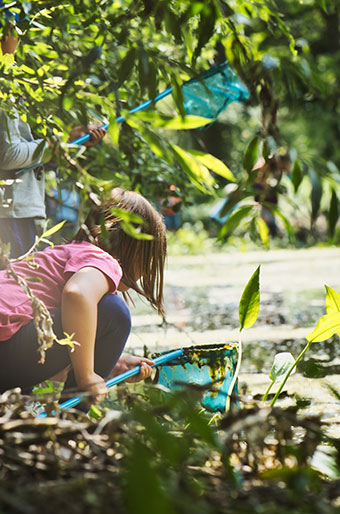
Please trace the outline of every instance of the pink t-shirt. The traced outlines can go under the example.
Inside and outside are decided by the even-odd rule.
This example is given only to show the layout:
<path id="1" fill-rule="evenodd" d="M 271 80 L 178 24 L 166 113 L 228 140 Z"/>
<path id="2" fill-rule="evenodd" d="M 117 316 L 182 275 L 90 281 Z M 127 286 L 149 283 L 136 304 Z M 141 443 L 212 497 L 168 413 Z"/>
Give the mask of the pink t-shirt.
<path id="1" fill-rule="evenodd" d="M 117 260 L 103 250 L 88 242 L 73 242 L 68 244 L 49 247 L 42 251 L 34 254 L 34 261 L 13 263 L 13 267 L 18 276 L 25 278 L 31 290 L 46 306 L 49 311 L 60 306 L 62 292 L 65 284 L 72 274 L 85 267 L 92 267 L 96 268 L 106 275 L 109 280 L 111 294 L 116 291 L 122 276 L 122 270 Z M 0 341 L 8 340 L 23 326 L 30 322 L 33 318 L 32 304 L 26 294 L 13 278 L 8 276 L 7 270 L 0 270 Z M 30 263 L 34 262 L 33 270 Z"/>

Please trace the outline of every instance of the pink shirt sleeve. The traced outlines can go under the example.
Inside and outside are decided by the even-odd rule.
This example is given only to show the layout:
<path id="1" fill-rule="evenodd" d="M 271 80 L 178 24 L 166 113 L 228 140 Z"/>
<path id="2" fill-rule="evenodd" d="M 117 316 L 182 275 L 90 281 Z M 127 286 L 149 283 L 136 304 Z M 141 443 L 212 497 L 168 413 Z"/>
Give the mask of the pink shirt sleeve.
<path id="1" fill-rule="evenodd" d="M 65 274 L 69 272 L 74 273 L 85 267 L 94 267 L 106 275 L 110 283 L 110 292 L 112 293 L 116 291 L 122 276 L 122 270 L 117 260 L 103 250 L 90 244 L 85 246 L 83 242 L 81 252 L 72 250 L 74 249 L 70 247 L 70 257 L 67 262 L 64 269 Z M 75 245 L 69 245 L 73 247 Z"/>

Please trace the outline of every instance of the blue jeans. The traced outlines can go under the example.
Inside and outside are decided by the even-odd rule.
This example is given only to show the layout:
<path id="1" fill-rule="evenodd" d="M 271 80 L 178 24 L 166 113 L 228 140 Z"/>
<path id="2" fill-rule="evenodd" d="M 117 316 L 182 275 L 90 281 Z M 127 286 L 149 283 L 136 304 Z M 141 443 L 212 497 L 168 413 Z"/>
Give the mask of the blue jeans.
<path id="1" fill-rule="evenodd" d="M 33 245 L 35 241 L 36 231 L 35 223 L 33 218 L 0 218 L 0 238 L 3 243 L 10 243 L 10 258 L 16 258 L 26 253 Z"/>
<path id="2" fill-rule="evenodd" d="M 37 337 L 33 320 L 23 327 L 10 339 L 6 341 L 0 341 L 0 392 L 16 387 L 21 387 L 23 392 L 29 392 L 33 386 L 51 377 L 62 370 L 71 363 L 68 348 L 55 342 L 51 348 L 47 350 L 45 364 L 38 364 L 39 359 Z M 105 379 L 111 372 L 119 359 L 124 348 L 131 329 L 131 319 L 129 309 L 122 298 L 114 294 L 105 294 L 98 304 L 98 318 L 95 345 L 95 372 Z M 63 338 L 63 332 L 61 318 L 61 308 L 50 311 L 54 322 L 54 332 L 58 338 Z M 77 387 L 72 368 L 65 383 L 65 389 Z"/>

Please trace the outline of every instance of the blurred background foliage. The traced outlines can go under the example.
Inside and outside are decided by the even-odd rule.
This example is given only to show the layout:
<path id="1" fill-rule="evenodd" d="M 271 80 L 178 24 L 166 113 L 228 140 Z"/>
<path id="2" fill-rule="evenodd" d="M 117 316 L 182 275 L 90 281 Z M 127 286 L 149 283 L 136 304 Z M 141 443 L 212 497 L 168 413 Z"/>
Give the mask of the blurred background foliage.
<path id="1" fill-rule="evenodd" d="M 104 193 L 117 185 L 138 190 L 156 203 L 169 195 L 169 185 L 175 185 L 181 200 L 181 211 L 190 218 L 188 207 L 224 199 L 223 215 L 229 216 L 219 235 L 222 243 L 239 225 L 267 245 L 270 232 L 263 222 L 261 199 L 253 186 L 257 176 L 251 170 L 261 156 L 266 160 L 272 155 L 291 154 L 290 174 L 267 186 L 278 196 L 278 204 L 268 206 L 293 242 L 293 227 L 304 242 L 321 237 L 337 242 L 336 228 L 339 215 L 339 62 L 340 58 L 339 7 L 337 0 L 282 0 L 270 1 L 206 0 L 200 1 L 166 0 L 76 0 L 72 3 L 49 0 L 7 2 L 20 15 L 17 23 L 1 12 L 1 34 L 5 33 L 12 22 L 21 40 L 14 63 L 9 56 L 0 56 L 0 107 L 10 113 L 14 105 L 30 124 L 36 136 L 47 138 L 62 146 L 57 158 L 59 187 L 74 187 L 80 192 L 84 205 L 99 201 Z M 226 59 L 252 93 L 247 104 L 231 104 L 214 123 L 202 128 L 183 130 L 165 130 L 159 127 L 164 118 L 183 115 L 182 83 Z M 102 143 L 85 151 L 65 145 L 72 127 L 92 123 L 101 124 L 110 123 L 109 134 Z M 195 149 L 215 155 L 231 169 L 235 177 L 235 187 L 226 191 L 227 180 L 190 157 L 184 161 L 174 149 L 174 144 L 185 150 Z M 172 95 L 150 107 L 151 116 L 125 115 L 128 111 L 167 88 L 173 87 Z M 56 177 L 51 173 L 48 187 L 56 187 Z M 122 114 L 127 120 L 119 125 L 114 120 Z"/>

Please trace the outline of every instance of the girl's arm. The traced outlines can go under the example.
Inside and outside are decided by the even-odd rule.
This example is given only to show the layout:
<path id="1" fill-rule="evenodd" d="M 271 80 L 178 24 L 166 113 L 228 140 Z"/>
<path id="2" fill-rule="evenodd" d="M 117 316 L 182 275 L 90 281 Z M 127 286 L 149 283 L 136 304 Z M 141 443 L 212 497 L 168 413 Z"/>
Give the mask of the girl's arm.
<path id="1" fill-rule="evenodd" d="M 76 381 L 78 386 L 96 394 L 107 394 L 107 390 L 104 379 L 94 372 L 94 350 L 97 325 L 97 305 L 100 300 L 109 290 L 109 283 L 107 278 L 102 272 L 95 268 L 89 267 L 85 267 L 73 274 L 64 287 L 62 294 L 62 322 L 63 330 L 69 334 L 74 334 L 74 340 L 78 342 L 80 346 L 75 346 L 75 350 L 70 355 Z"/>

